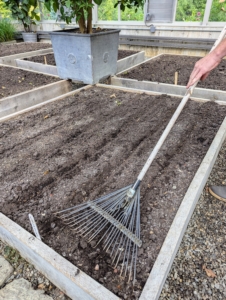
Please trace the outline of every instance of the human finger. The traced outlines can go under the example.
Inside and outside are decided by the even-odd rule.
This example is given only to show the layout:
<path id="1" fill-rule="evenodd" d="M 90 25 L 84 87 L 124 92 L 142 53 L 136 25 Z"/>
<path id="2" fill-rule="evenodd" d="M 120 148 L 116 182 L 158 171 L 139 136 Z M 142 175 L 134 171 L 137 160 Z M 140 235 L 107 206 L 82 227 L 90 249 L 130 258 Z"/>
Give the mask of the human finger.
<path id="1" fill-rule="evenodd" d="M 198 81 L 199 81 L 199 80 L 202 76 L 203 75 L 202 72 L 198 71 L 199 72 L 195 72 L 194 74 L 192 73 L 190 77 L 187 85 L 186 88 L 188 88 L 194 84 Z"/>
<path id="2" fill-rule="evenodd" d="M 202 75 L 202 77 L 200 78 L 202 81 L 206 79 L 210 73 L 210 72 L 205 73 L 207 74 Z"/>

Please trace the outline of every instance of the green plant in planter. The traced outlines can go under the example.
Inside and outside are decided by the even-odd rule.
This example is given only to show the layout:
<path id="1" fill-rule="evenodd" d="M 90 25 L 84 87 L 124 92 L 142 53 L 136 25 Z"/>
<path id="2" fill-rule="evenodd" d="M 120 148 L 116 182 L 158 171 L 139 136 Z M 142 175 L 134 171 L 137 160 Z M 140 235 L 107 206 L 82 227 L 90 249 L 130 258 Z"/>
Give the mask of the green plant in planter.
<path id="1" fill-rule="evenodd" d="M 61 16 L 61 20 L 65 21 L 68 25 L 75 18 L 79 26 L 81 33 L 92 33 L 92 10 L 94 3 L 101 6 L 102 0 L 44 0 L 45 5 L 50 12 L 52 7 L 55 12 L 59 12 Z M 127 6 L 130 9 L 135 6 L 135 12 L 139 7 L 143 7 L 145 0 L 115 0 L 114 7 L 120 5 L 120 8 L 123 12 Z"/>
<path id="2" fill-rule="evenodd" d="M 37 21 L 40 21 L 40 18 L 38 6 L 38 0 L 3 0 L 8 8 L 9 8 L 12 14 L 12 17 L 16 19 L 23 24 L 23 25 L 25 32 L 32 32 L 31 27 L 32 23 L 33 25 L 37 24 Z"/>

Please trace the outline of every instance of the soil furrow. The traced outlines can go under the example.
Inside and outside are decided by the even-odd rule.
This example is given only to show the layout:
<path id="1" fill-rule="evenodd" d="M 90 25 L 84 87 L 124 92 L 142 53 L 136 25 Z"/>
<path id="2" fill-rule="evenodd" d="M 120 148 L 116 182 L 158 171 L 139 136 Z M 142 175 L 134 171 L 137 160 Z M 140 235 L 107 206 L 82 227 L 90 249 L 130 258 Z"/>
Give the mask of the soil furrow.
<path id="1" fill-rule="evenodd" d="M 226 108 L 213 103 L 201 103 L 189 101 L 142 182 L 141 187 L 141 235 L 143 243 L 139 251 L 137 266 L 137 282 L 134 288 L 120 278 L 118 269 L 112 269 L 110 256 L 103 251 L 101 245 L 88 244 L 55 217 L 53 213 L 86 201 L 91 200 L 133 183 L 176 108 L 180 100 L 164 96 L 138 95 L 94 86 L 90 89 L 57 103 L 52 103 L 6 122 L 0 132 L 8 131 L 10 134 L 1 138 L 1 144 L 12 148 L 0 156 L 0 179 L 1 211 L 31 232 L 28 213 L 33 213 L 44 242 L 123 299 L 136 299 L 147 278 L 178 208 L 191 181 L 226 113 Z M 51 115 L 43 121 L 43 116 Z M 99 271 L 94 269 L 98 263 Z"/>

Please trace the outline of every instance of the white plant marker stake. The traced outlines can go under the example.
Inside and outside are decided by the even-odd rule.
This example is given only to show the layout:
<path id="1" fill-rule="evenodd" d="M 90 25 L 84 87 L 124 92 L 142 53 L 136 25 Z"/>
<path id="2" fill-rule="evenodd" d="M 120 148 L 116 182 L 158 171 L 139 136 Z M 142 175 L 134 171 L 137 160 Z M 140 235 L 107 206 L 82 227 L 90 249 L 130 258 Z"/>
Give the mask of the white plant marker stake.
<path id="1" fill-rule="evenodd" d="M 40 241 L 41 239 L 36 223 L 32 214 L 28 214 L 30 221 L 30 222 L 32 226 L 33 231 L 37 239 L 38 238 Z"/>

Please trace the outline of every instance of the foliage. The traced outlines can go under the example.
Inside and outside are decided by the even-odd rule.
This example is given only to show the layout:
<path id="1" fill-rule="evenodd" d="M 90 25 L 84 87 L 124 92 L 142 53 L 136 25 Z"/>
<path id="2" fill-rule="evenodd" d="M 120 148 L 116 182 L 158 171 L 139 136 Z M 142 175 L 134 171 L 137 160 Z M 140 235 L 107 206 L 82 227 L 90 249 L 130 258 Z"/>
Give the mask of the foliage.
<path id="1" fill-rule="evenodd" d="M 15 36 L 16 29 L 13 24 L 9 21 L 5 19 L 0 19 L 0 42 L 4 42 L 9 41 L 14 39 L 14 34 Z"/>
<path id="2" fill-rule="evenodd" d="M 179 0 L 178 2 L 176 14 L 176 21 L 195 21 L 197 22 L 202 20 L 204 15 L 206 0 Z"/>
<path id="3" fill-rule="evenodd" d="M 11 14 L 11 11 L 8 9 L 3 1 L 4 0 L 0 0 L 0 18 L 10 18 Z"/>
<path id="4" fill-rule="evenodd" d="M 209 21 L 218 21 L 225 22 L 226 20 L 226 5 L 225 1 L 213 0 L 213 2 L 210 14 Z"/>
<path id="5" fill-rule="evenodd" d="M 43 2 L 39 2 L 39 3 L 41 7 L 42 16 L 44 20 L 56 20 L 58 16 L 57 17 L 57 12 L 56 14 L 51 6 L 50 12 L 48 9 L 47 9 Z"/>
<path id="6" fill-rule="evenodd" d="M 72 22 L 74 18 L 79 25 L 80 31 L 83 33 L 92 33 L 92 10 L 94 3 L 98 5 L 102 5 L 103 0 L 44 0 L 46 6 L 49 11 L 51 11 L 51 6 L 55 12 L 59 11 L 61 20 L 65 21 L 68 24 Z M 138 8 L 144 6 L 145 0 L 114 0 L 112 9 L 118 7 L 116 6 L 120 5 L 120 10 L 125 11 L 127 7 L 128 9 L 135 8 L 135 12 L 137 12 Z"/>
<path id="7" fill-rule="evenodd" d="M 202 21 L 204 15 L 206 3 L 208 1 L 204 0 L 178 0 L 178 2 L 176 14 L 176 21 Z M 210 14 L 209 21 L 218 21 L 225 22 L 226 20 L 226 5 L 225 0 L 213 0 Z"/>
<path id="8" fill-rule="evenodd" d="M 40 19 L 40 17 L 38 7 L 38 0 L 25 0 L 21 1 L 17 0 L 3 0 L 8 8 L 11 10 L 12 16 L 14 18 L 18 19 L 23 25 L 25 31 L 27 32 L 31 31 L 31 25 L 33 24 L 35 25 Z"/>
<path id="9" fill-rule="evenodd" d="M 100 6 L 98 8 L 98 20 L 117 21 L 118 19 L 118 11 L 117 7 L 114 7 L 114 1 L 110 0 L 102 0 L 102 2 Z M 121 12 L 121 20 L 124 21 L 129 21 L 127 20 L 136 21 L 143 21 L 144 17 L 143 7 L 136 8 L 132 7 L 132 8 L 125 7 L 124 11 Z"/>

